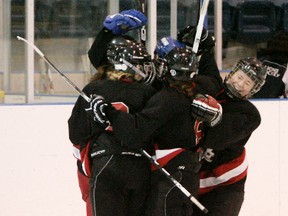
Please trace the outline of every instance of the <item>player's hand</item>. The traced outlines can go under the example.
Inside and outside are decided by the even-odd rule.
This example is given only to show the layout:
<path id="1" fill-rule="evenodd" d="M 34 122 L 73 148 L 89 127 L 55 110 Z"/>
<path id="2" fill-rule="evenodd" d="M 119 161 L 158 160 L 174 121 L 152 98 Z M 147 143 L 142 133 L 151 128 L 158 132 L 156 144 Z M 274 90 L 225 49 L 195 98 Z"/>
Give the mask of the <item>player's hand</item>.
<path id="1" fill-rule="evenodd" d="M 91 95 L 91 100 L 89 103 L 89 107 L 85 109 L 85 111 L 92 115 L 95 122 L 99 124 L 104 128 L 108 128 L 111 124 L 109 120 L 106 115 L 105 110 L 108 105 L 108 103 L 106 103 L 103 97 L 98 95 Z"/>
<path id="2" fill-rule="evenodd" d="M 222 106 L 212 97 L 206 94 L 207 95 L 198 94 L 193 100 L 191 104 L 191 108 L 190 110 L 193 117 L 201 121 L 203 121 L 211 127 L 212 127 L 220 123 L 222 119 Z"/>
<path id="3" fill-rule="evenodd" d="M 181 43 L 182 42 L 191 47 L 193 47 L 194 42 L 197 29 L 195 26 L 187 26 L 182 30 L 178 32 L 177 37 L 177 41 L 178 39 Z M 215 45 L 215 37 L 211 34 L 204 28 L 203 28 L 201 36 L 200 41 L 198 52 L 197 54 L 202 54 L 203 52 L 212 50 Z"/>
<path id="4" fill-rule="evenodd" d="M 143 26 L 147 23 L 147 17 L 142 13 L 134 9 L 130 10 L 126 10 L 116 14 L 112 15 L 108 15 L 104 21 L 104 25 L 107 29 L 112 31 L 112 33 L 116 35 L 120 35 L 125 33 L 129 31 L 129 30 L 141 28 Z"/>

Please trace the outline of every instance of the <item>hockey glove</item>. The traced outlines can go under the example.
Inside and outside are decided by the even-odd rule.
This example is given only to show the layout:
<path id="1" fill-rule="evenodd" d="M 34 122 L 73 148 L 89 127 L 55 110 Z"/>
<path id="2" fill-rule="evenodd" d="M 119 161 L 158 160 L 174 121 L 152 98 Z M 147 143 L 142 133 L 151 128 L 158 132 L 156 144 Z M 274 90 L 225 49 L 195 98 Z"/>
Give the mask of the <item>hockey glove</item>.
<path id="1" fill-rule="evenodd" d="M 193 99 L 190 110 L 192 115 L 194 118 L 199 120 L 205 122 L 208 126 L 213 127 L 221 122 L 222 118 L 222 106 L 212 97 L 206 94 L 207 95 L 198 94 L 195 99 Z"/>
<path id="2" fill-rule="evenodd" d="M 200 41 L 198 52 L 197 54 L 200 55 L 207 51 L 209 52 L 210 51 L 214 48 L 215 44 L 215 37 L 208 32 L 205 28 L 203 28 L 201 36 Z M 182 30 L 178 32 L 177 36 L 177 40 L 184 43 L 188 46 L 193 47 L 194 42 L 197 29 L 196 27 L 192 26 L 187 26 Z"/>
<path id="3" fill-rule="evenodd" d="M 130 30 L 135 29 L 137 29 L 143 26 L 147 23 L 147 17 L 142 13 L 134 9 L 130 10 L 126 10 L 116 14 L 112 15 L 108 15 L 104 21 L 104 27 L 105 27 L 109 30 L 111 30 L 114 35 L 119 35 L 124 34 Z"/>
<path id="4" fill-rule="evenodd" d="M 91 95 L 91 100 L 89 104 L 90 105 L 89 108 L 86 108 L 85 111 L 93 116 L 93 120 L 104 128 L 108 128 L 111 124 L 106 115 L 105 110 L 108 105 L 105 101 L 103 97 L 98 95 Z"/>

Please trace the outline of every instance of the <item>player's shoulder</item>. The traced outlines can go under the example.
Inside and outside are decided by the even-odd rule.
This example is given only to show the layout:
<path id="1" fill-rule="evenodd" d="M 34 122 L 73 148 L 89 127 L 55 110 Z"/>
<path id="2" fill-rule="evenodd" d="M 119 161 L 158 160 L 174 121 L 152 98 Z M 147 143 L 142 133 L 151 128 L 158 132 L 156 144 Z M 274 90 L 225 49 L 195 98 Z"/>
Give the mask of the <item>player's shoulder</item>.
<path id="1" fill-rule="evenodd" d="M 163 87 L 162 89 L 157 92 L 157 93 L 159 96 L 160 97 L 166 97 L 162 99 L 171 100 L 176 98 L 183 99 L 181 98 L 186 98 L 186 96 L 181 92 L 175 88 L 171 87 Z"/>
<path id="2" fill-rule="evenodd" d="M 245 110 L 246 113 L 250 115 L 248 116 L 254 116 L 254 117 L 259 119 L 260 121 L 261 117 L 260 113 L 257 107 L 253 102 L 254 101 L 249 99 L 247 100 L 243 100 L 241 104 L 243 105 L 239 107 L 244 110 Z"/>
<path id="3" fill-rule="evenodd" d="M 258 109 L 250 99 L 245 99 L 243 100 L 233 100 L 228 103 L 223 104 L 223 110 L 228 110 L 234 112 L 246 113 L 248 115 L 259 115 L 259 111 Z"/>
<path id="4" fill-rule="evenodd" d="M 165 106 L 169 107 L 168 106 L 172 109 L 174 108 L 176 112 L 176 110 L 182 109 L 191 103 L 190 99 L 183 93 L 176 89 L 171 87 L 165 87 L 160 90 L 154 95 L 153 94 L 154 102 L 159 104 L 163 107 Z"/>

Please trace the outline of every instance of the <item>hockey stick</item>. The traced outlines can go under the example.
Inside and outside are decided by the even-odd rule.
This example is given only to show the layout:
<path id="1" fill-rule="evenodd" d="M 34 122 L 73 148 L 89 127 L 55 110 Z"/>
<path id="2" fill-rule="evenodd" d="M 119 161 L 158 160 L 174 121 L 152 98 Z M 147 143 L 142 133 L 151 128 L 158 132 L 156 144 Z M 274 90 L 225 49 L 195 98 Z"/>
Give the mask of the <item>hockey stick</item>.
<path id="1" fill-rule="evenodd" d="M 43 87 L 44 91 L 44 93 L 48 93 L 50 89 L 50 93 L 54 94 L 55 93 L 54 86 L 51 74 L 51 71 L 49 67 L 45 61 L 41 58 L 40 57 L 39 62 L 41 70 L 41 83 Z"/>
<path id="2" fill-rule="evenodd" d="M 197 54 L 198 52 L 199 45 L 201 40 L 201 37 L 203 29 L 205 16 L 206 16 L 209 3 L 209 0 L 204 0 L 203 4 L 200 10 L 200 14 L 199 19 L 197 26 L 195 37 L 192 49 L 193 52 Z"/>
<path id="3" fill-rule="evenodd" d="M 55 93 L 53 80 L 52 79 L 50 68 L 47 68 L 47 69 L 46 73 L 47 71 L 48 82 L 49 88 L 52 94 L 54 94 Z"/>
<path id="4" fill-rule="evenodd" d="M 145 47 L 146 43 L 146 34 L 147 36 L 146 31 L 146 27 L 145 25 L 141 27 L 140 32 L 140 40 L 141 42 Z M 146 7 L 145 3 L 145 0 L 139 0 L 141 11 L 145 16 L 145 5 Z"/>
<path id="5" fill-rule="evenodd" d="M 90 98 L 82 91 L 67 77 L 52 64 L 45 56 L 40 50 L 39 48 L 30 42 L 23 38 L 19 36 L 17 36 L 17 39 L 23 41 L 32 47 L 40 56 L 43 60 L 57 72 L 61 75 L 64 80 L 69 84 L 88 102 L 90 102 Z"/>
<path id="6" fill-rule="evenodd" d="M 163 173 L 169 180 L 189 198 L 191 202 L 195 204 L 198 208 L 206 214 L 207 212 L 208 214 L 208 209 L 205 208 L 190 192 L 184 187 L 174 178 L 171 175 L 168 171 L 159 165 L 159 163 L 150 156 L 145 150 L 141 149 L 140 148 L 141 153 L 154 165 L 159 169 L 159 171 Z"/>

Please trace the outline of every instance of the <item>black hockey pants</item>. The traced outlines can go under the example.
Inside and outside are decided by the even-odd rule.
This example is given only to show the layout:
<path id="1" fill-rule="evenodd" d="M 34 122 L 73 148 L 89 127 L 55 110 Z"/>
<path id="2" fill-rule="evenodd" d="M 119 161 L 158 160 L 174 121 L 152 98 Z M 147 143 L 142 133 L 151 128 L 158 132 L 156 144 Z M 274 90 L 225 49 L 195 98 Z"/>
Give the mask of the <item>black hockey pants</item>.
<path id="1" fill-rule="evenodd" d="M 191 216 L 193 212 L 192 203 L 186 196 L 165 176 L 157 170 L 152 172 L 151 181 L 151 192 L 148 198 L 147 205 L 146 216 Z M 190 151 L 184 151 L 169 162 L 164 168 L 179 182 L 196 198 L 198 193 L 199 187 L 199 165 L 198 154 Z"/>
<path id="2" fill-rule="evenodd" d="M 221 186 L 209 192 L 202 195 L 198 196 L 198 200 L 207 208 L 209 212 L 205 214 L 201 212 L 195 207 L 195 215 L 200 216 L 238 216 L 243 202 L 244 200 L 244 189 L 246 178 L 243 179 L 233 184 L 225 186 Z"/>
<path id="3" fill-rule="evenodd" d="M 105 156 L 98 158 L 94 158 L 92 162 L 92 174 L 90 182 L 90 194 L 93 211 L 93 216 L 143 216 L 144 214 L 146 198 L 149 192 L 150 184 L 150 180 L 151 166 L 149 162 L 146 158 L 142 157 L 119 155 L 112 155 L 110 156 Z"/>

